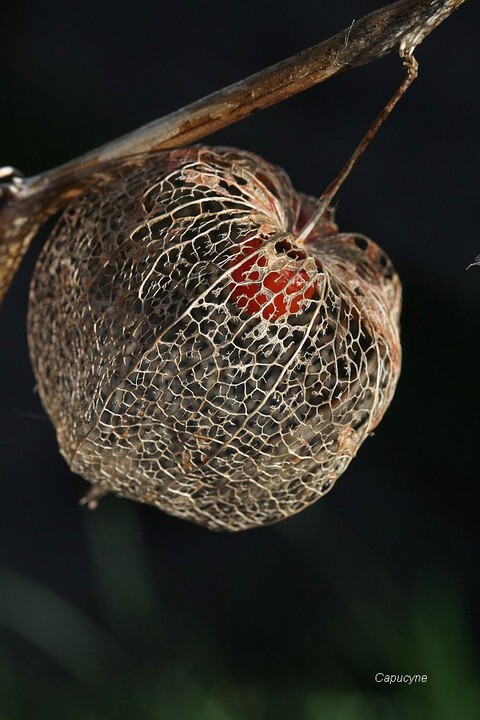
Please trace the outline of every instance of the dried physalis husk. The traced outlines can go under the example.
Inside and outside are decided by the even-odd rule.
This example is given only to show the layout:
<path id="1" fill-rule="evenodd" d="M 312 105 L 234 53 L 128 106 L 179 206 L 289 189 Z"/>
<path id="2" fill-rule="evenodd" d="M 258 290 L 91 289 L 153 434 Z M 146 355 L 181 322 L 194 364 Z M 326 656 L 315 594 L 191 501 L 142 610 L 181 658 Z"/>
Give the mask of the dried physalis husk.
<path id="1" fill-rule="evenodd" d="M 66 208 L 38 260 L 31 288 L 29 319 L 30 350 L 41 399 L 56 428 L 61 451 L 73 471 L 92 482 L 95 494 L 112 491 L 213 529 L 237 531 L 279 521 L 303 509 L 327 492 L 380 420 L 392 398 L 400 369 L 399 325 L 401 285 L 386 255 L 370 240 L 354 233 L 339 233 L 329 209 L 306 236 L 296 240 L 316 208 L 316 201 L 294 191 L 286 174 L 251 153 L 225 148 L 193 147 L 150 156 L 146 161 L 128 165 L 112 179 L 100 182 Z"/>

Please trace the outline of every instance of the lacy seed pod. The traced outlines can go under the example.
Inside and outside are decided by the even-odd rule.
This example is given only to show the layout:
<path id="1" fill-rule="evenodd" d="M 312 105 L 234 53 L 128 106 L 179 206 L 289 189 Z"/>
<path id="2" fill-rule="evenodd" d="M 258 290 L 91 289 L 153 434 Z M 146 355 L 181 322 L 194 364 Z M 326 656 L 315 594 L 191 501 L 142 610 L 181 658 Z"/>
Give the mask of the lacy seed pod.
<path id="1" fill-rule="evenodd" d="M 155 154 L 119 170 L 114 179 L 100 181 L 66 208 L 39 258 L 32 282 L 29 315 L 30 351 L 42 401 L 55 426 L 61 451 L 72 469 L 90 481 L 99 493 L 112 491 L 216 530 L 241 530 L 279 521 L 305 508 L 328 491 L 382 417 L 392 397 L 400 370 L 399 326 L 400 282 L 385 254 L 373 242 L 360 235 L 338 232 L 330 209 L 299 244 L 296 239 L 316 209 L 317 201 L 294 191 L 286 174 L 252 153 L 224 148 L 196 147 Z"/>

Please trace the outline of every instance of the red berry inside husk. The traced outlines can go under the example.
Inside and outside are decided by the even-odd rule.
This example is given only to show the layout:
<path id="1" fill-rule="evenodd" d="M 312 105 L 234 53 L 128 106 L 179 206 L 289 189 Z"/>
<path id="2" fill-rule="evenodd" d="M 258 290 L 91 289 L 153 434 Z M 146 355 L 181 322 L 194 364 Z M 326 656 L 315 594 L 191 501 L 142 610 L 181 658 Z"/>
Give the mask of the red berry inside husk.
<path id="1" fill-rule="evenodd" d="M 265 320 L 274 321 L 286 315 L 290 315 L 300 312 L 305 301 L 309 299 L 314 295 L 316 286 L 304 269 L 297 270 L 290 267 L 286 267 L 279 270 L 265 273 L 263 269 L 267 267 L 267 256 L 259 251 L 263 241 L 257 237 L 251 239 L 246 242 L 232 260 L 231 265 L 235 268 L 232 272 L 232 297 L 239 308 L 251 315 L 260 312 Z M 238 264 L 245 257 L 245 262 Z"/>

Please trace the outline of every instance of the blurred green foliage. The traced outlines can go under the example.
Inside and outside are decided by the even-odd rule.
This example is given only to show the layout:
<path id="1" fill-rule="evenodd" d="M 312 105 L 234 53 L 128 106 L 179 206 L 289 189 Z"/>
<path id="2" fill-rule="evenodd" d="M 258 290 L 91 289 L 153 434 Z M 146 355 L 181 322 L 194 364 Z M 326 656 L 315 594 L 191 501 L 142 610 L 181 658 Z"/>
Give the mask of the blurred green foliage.
<path id="1" fill-rule="evenodd" d="M 235 667 L 235 647 L 226 652 L 221 642 L 194 617 L 180 608 L 168 612 L 144 543 L 139 509 L 130 503 L 107 500 L 103 513 L 85 513 L 85 536 L 90 556 L 95 590 L 94 607 L 88 612 L 77 608 L 44 585 L 5 569 L 0 571 L 0 720 L 29 719 L 107 720 L 125 717 L 140 720 L 324 720 L 476 720 L 480 715 L 480 689 L 476 681 L 478 670 L 459 589 L 445 580 L 425 580 L 415 589 L 409 602 L 403 605 L 385 573 L 326 509 L 322 512 L 324 532 L 335 531 L 336 549 L 331 554 L 331 566 L 322 562 L 325 583 L 337 583 L 338 618 L 321 608 L 311 616 L 311 634 L 299 639 L 308 668 L 282 677 L 278 670 L 282 663 L 295 662 L 296 650 L 290 651 L 288 634 L 282 646 L 282 626 L 278 643 L 262 651 L 260 662 L 255 658 L 258 648 L 251 646 L 251 670 Z M 310 551 L 304 523 L 284 523 L 273 529 L 279 545 L 285 542 L 308 561 Z M 376 673 L 428 674 L 428 682 L 413 685 L 375 683 Z M 332 571 L 344 552 L 355 553 L 360 582 Z M 360 597 L 358 588 L 377 588 Z M 279 647 L 285 656 L 279 661 Z"/>

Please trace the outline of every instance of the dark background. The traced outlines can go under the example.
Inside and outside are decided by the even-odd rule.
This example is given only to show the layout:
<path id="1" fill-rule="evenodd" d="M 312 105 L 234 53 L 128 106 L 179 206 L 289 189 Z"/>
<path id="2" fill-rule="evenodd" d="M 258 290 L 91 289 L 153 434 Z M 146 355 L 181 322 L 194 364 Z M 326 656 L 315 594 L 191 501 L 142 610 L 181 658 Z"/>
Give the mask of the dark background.
<path id="1" fill-rule="evenodd" d="M 480 718 L 477 603 L 479 591 L 478 451 L 480 268 L 465 269 L 478 253 L 479 14 L 470 0 L 416 50 L 421 74 L 342 189 L 337 217 L 341 229 L 363 232 L 381 245 L 393 259 L 404 285 L 402 378 L 388 415 L 330 494 L 308 510 L 280 525 L 233 535 L 215 534 L 142 506 L 108 497 L 94 514 L 77 505 L 87 483 L 69 472 L 57 449 L 54 432 L 36 396 L 28 355 L 25 326 L 28 286 L 40 237 L 25 261 L 0 315 L 0 718 L 136 718 L 232 720 L 394 718 Z M 50 168 L 333 34 L 380 5 L 372 0 L 230 3 L 218 1 L 8 3 L 0 10 L 0 161 L 32 174 Z M 327 185 L 403 76 L 400 60 L 394 56 L 345 74 L 217 134 L 209 141 L 253 150 L 286 169 L 297 189 L 318 195 Z M 425 685 L 384 685 L 374 681 L 375 673 L 428 674 Z"/>

